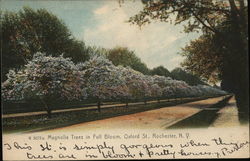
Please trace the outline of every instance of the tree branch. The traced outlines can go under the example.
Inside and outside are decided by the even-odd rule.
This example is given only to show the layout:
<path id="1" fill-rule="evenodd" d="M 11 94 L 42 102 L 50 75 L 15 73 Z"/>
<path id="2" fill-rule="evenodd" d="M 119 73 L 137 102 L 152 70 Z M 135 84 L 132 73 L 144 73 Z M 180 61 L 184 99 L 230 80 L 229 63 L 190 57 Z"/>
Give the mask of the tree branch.
<path id="1" fill-rule="evenodd" d="M 244 0 L 239 0 L 240 6 L 240 10 L 244 9 L 245 5 Z"/>
<path id="2" fill-rule="evenodd" d="M 237 14 L 235 15 L 239 14 L 240 14 L 240 13 L 236 5 L 234 0 L 228 0 L 231 8 L 231 13 L 233 14 Z"/>
<path id="3" fill-rule="evenodd" d="M 195 14 L 195 12 L 191 10 L 193 9 L 190 9 L 190 11 L 193 15 L 204 27 L 208 29 L 214 33 L 217 33 L 216 28 L 215 30 L 212 26 L 208 26 L 204 21 L 201 20 L 203 19 L 199 18 L 199 16 Z"/>

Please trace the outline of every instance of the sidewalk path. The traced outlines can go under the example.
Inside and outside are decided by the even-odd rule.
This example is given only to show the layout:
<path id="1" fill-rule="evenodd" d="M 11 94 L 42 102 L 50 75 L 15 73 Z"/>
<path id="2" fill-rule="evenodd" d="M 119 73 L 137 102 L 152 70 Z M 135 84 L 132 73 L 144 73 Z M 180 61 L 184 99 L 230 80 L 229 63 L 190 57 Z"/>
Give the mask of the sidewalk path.
<path id="1" fill-rule="evenodd" d="M 240 126 L 240 122 L 239 121 L 237 108 L 235 99 L 233 96 L 229 101 L 228 105 L 221 109 L 217 112 L 218 116 L 216 120 L 209 126 L 211 127 L 221 127 L 236 126 Z"/>

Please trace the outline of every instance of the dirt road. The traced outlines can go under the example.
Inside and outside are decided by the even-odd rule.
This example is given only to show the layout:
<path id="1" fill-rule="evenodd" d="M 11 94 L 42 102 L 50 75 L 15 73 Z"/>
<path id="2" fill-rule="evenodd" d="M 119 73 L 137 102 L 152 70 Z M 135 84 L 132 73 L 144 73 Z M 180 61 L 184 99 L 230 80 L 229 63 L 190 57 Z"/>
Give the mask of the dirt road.
<path id="1" fill-rule="evenodd" d="M 171 107 L 168 107 L 139 113 L 121 116 L 100 120 L 83 123 L 78 124 L 66 127 L 45 131 L 46 132 L 68 132 L 72 131 L 77 132 L 86 130 L 105 129 L 114 129 L 112 128 L 121 129 L 164 129 L 184 119 L 189 117 L 214 104 L 221 100 L 222 100 L 222 96 L 217 98 L 212 98 L 204 100 L 193 102 L 183 104 Z"/>

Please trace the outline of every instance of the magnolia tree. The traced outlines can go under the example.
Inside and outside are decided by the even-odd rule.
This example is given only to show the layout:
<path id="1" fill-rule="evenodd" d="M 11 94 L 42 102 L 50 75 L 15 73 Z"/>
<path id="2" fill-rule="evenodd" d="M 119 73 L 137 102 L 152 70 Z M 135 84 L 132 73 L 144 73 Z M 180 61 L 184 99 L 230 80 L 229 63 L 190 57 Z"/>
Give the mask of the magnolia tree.
<path id="1" fill-rule="evenodd" d="M 151 92 L 148 80 L 146 78 L 143 74 L 128 67 L 127 68 L 121 67 L 119 67 L 119 73 L 121 73 L 123 77 L 124 79 L 125 77 L 125 81 L 128 88 L 129 96 L 130 99 L 144 99 L 145 105 L 146 103 L 146 98 L 151 96 Z"/>
<path id="2" fill-rule="evenodd" d="M 162 89 L 162 94 L 163 96 L 162 97 L 168 98 L 168 99 L 176 97 L 175 96 L 175 92 L 174 88 L 170 86 L 167 86 Z"/>
<path id="3" fill-rule="evenodd" d="M 50 118 L 51 109 L 49 106 L 50 102 L 65 100 L 81 100 L 87 97 L 85 85 L 85 81 L 81 75 L 85 73 L 78 70 L 77 66 L 68 58 L 63 58 L 62 56 L 56 57 L 46 56 L 42 53 L 36 53 L 32 59 L 22 69 L 17 72 L 10 70 L 8 74 L 7 73 L 8 79 L 2 84 L 2 95 L 5 100 L 21 100 L 40 99 L 44 104 L 48 112 Z"/>
<path id="4" fill-rule="evenodd" d="M 153 75 L 155 76 L 152 76 L 154 83 L 155 83 L 161 88 L 165 88 L 163 87 L 170 86 L 171 85 L 171 81 L 173 81 L 172 78 L 163 76 Z"/>
<path id="5" fill-rule="evenodd" d="M 203 85 L 199 85 L 195 88 L 197 88 L 203 93 L 201 94 L 206 96 L 213 95 L 217 95 L 217 94 L 221 95 L 226 94 L 226 92 L 222 90 L 215 88 L 214 88 L 210 86 Z"/>
<path id="6" fill-rule="evenodd" d="M 183 81 L 174 80 L 169 77 L 159 76 L 147 76 L 128 67 L 115 66 L 107 59 L 100 55 L 93 56 L 91 59 L 86 62 L 75 65 L 70 59 L 61 56 L 57 57 L 45 56 L 45 54 L 40 53 L 36 53 L 33 58 L 23 68 L 18 71 L 10 70 L 7 75 L 8 79 L 2 84 L 2 97 L 6 100 L 12 101 L 19 100 L 40 99 L 45 105 L 49 115 L 51 110 L 49 107 L 48 103 L 51 102 L 63 100 L 76 100 L 95 99 L 98 103 L 98 109 L 100 112 L 100 106 L 102 101 L 111 100 L 126 100 L 128 106 L 128 101 L 132 99 L 144 99 L 145 105 L 147 98 L 155 98 L 160 100 L 160 98 L 166 98 L 207 96 L 221 94 L 226 94 L 226 92 L 220 90 L 209 86 L 200 85 L 196 86 L 190 86 Z"/>
<path id="7" fill-rule="evenodd" d="M 182 81 L 174 80 L 173 79 L 169 77 L 159 76 L 155 75 L 154 77 L 153 75 L 154 82 L 159 85 L 158 86 L 162 88 L 162 93 L 163 97 L 168 98 L 179 97 L 183 97 L 187 95 L 189 86 L 188 84 Z"/>
<path id="8" fill-rule="evenodd" d="M 154 98 L 158 100 L 159 103 L 161 96 L 162 98 L 162 88 L 158 85 L 157 81 L 156 83 L 154 77 L 150 76 L 145 76 L 145 78 L 143 79 L 147 80 L 148 85 L 150 90 L 149 96 L 150 98 Z"/>
<path id="9" fill-rule="evenodd" d="M 186 83 L 183 81 L 172 81 L 172 83 L 174 87 L 174 91 L 176 95 L 175 96 L 175 97 L 179 97 L 181 98 L 190 96 L 189 95 L 190 86 Z"/>
<path id="10" fill-rule="evenodd" d="M 84 73 L 82 76 L 83 79 L 86 79 L 86 84 L 88 93 L 90 98 L 93 98 L 98 100 L 98 109 L 100 112 L 100 107 L 101 101 L 105 100 L 116 99 L 121 99 L 121 98 L 125 99 L 129 97 L 128 87 L 127 87 L 125 79 L 121 73 L 117 71 L 119 71 L 118 67 L 114 66 L 110 61 L 106 59 L 102 56 L 95 56 L 85 63 L 81 64 L 78 64 L 78 68 Z"/>
<path id="11" fill-rule="evenodd" d="M 151 86 L 150 84 L 151 92 L 151 96 L 152 98 L 156 98 L 158 101 L 159 103 L 162 96 L 163 91 L 162 88 L 161 88 L 156 84 L 152 84 Z"/>

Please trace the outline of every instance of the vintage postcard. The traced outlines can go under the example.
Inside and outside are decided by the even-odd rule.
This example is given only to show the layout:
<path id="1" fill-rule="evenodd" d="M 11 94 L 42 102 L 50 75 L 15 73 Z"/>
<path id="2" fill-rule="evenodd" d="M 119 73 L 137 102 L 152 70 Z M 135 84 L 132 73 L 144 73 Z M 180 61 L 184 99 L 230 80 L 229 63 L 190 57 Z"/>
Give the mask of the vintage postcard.
<path id="1" fill-rule="evenodd" d="M 249 158 L 249 81 L 248 58 L 248 2 L 244 0 L 73 0 L 0 0 L 1 25 L 0 44 L 2 63 L 1 61 L 2 136 L 3 140 L 2 144 L 3 160 L 104 160 L 108 159 L 117 160 L 166 159 L 239 158 Z"/>

